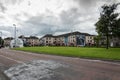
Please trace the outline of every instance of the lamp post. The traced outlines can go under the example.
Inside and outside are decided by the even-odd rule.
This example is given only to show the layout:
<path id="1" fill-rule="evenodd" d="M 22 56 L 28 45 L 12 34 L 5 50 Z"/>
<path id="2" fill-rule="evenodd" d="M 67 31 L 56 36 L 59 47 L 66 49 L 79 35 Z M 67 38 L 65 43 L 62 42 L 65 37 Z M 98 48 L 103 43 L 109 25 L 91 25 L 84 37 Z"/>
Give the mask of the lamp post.
<path id="1" fill-rule="evenodd" d="M 14 46 L 16 47 L 17 46 L 16 41 L 16 25 L 14 23 L 13 25 L 15 29 L 14 32 Z"/>

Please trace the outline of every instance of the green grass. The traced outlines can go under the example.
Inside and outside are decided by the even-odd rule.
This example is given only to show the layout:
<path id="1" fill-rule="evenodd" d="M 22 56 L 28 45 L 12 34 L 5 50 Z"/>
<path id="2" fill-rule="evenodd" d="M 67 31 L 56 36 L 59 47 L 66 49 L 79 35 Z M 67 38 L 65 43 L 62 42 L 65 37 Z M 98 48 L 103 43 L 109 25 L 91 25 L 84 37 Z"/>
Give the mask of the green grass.
<path id="1" fill-rule="evenodd" d="M 20 50 L 25 51 L 38 53 L 55 55 L 66 56 L 74 57 L 87 58 L 96 59 L 111 60 L 120 60 L 120 48 L 111 48 L 107 50 L 104 48 L 88 48 L 74 47 L 25 47 L 23 48 L 15 48 L 15 50 Z"/>

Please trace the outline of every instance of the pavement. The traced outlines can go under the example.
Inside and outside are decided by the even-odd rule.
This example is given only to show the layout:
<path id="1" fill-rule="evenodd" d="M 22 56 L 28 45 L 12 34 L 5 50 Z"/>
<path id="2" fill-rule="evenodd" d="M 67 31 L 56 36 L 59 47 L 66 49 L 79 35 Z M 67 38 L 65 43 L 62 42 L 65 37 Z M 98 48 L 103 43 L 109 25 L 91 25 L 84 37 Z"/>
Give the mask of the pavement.
<path id="1" fill-rule="evenodd" d="M 26 75 L 29 77 L 30 75 L 28 74 L 32 74 L 31 79 L 34 77 L 34 80 L 120 80 L 120 62 L 113 62 L 97 60 L 84 59 L 78 58 L 67 57 L 51 55 L 39 54 L 27 52 L 13 50 L 7 49 L 0 49 L 0 70 L 6 74 L 10 79 L 11 80 L 30 80 L 29 78 L 25 77 L 22 79 L 21 78 L 21 74 L 22 76 Z M 3 76 L 0 72 L 0 77 L 6 78 L 7 79 L 0 79 L 1 80 L 8 80 L 4 74 Z M 41 74 L 47 74 L 47 76 L 42 77 L 44 76 Z M 34 73 L 35 71 L 37 71 L 37 73 L 38 74 L 34 74 Z M 53 66 L 56 65 L 57 67 Z M 21 67 L 22 65 L 22 69 Z M 48 76 L 49 74 L 49 78 Z"/>

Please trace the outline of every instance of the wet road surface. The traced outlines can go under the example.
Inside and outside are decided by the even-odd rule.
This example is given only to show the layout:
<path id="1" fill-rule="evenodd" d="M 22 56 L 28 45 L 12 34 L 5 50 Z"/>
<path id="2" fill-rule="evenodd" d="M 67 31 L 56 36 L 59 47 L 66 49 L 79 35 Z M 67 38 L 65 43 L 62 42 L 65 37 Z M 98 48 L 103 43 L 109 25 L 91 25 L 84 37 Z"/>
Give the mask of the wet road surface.
<path id="1" fill-rule="evenodd" d="M 120 64 L 119 62 L 115 63 L 116 62 L 111 62 L 96 60 L 83 59 L 77 58 L 66 57 L 58 56 L 49 55 L 39 54 L 32 53 L 20 51 L 11 50 L 7 49 L 0 49 L 0 64 L 1 68 L 0 68 L 2 71 L 6 70 L 12 66 L 19 64 L 23 64 L 30 61 L 37 60 L 47 60 L 56 61 L 56 62 L 64 64 L 70 66 L 66 68 L 62 68 L 60 67 L 56 69 L 54 69 L 55 75 L 54 77 L 53 75 L 51 79 L 39 79 L 42 80 L 120 80 Z"/>

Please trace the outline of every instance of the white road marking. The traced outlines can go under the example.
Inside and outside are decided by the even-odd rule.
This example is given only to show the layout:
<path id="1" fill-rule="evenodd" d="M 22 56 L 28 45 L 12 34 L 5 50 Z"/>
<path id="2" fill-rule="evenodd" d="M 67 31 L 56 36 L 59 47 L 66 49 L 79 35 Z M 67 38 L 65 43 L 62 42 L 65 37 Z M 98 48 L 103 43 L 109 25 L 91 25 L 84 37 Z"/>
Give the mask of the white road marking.
<path id="1" fill-rule="evenodd" d="M 0 56 L 8 59 L 14 61 L 18 63 L 24 63 L 24 62 L 17 60 L 11 58 L 1 55 Z"/>

